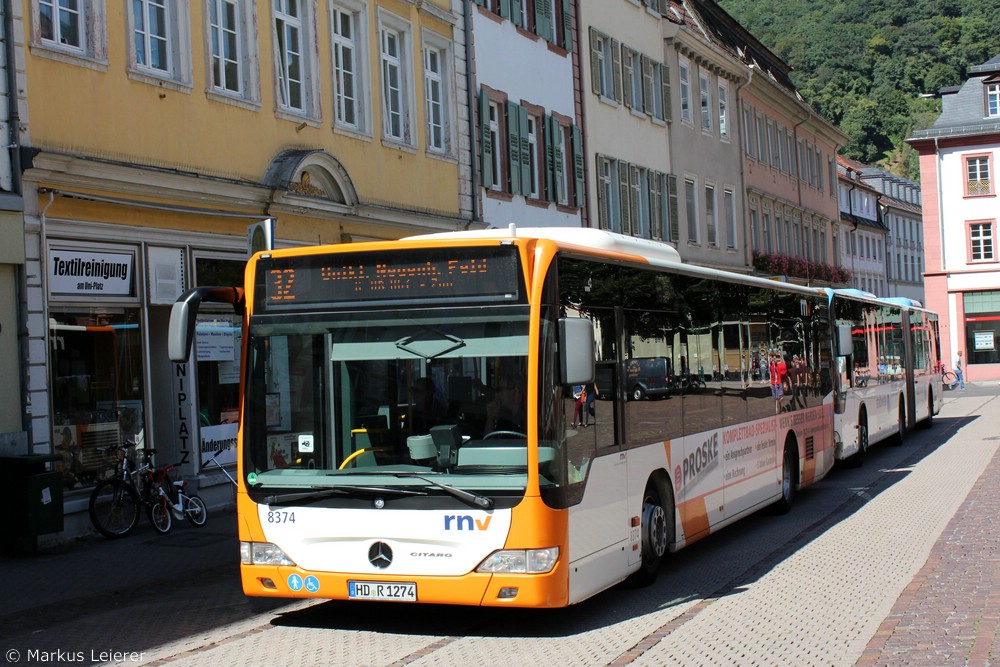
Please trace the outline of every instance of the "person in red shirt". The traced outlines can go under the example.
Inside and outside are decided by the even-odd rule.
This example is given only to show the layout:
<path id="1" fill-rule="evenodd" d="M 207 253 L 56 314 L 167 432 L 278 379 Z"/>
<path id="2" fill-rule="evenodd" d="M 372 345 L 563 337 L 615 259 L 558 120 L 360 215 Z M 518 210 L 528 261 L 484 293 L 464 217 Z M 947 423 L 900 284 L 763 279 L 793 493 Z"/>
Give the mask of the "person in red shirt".
<path id="1" fill-rule="evenodd" d="M 769 370 L 772 396 L 775 400 L 775 410 L 776 414 L 780 414 L 782 407 L 782 400 L 787 378 L 787 365 L 779 352 L 772 352 Z"/>

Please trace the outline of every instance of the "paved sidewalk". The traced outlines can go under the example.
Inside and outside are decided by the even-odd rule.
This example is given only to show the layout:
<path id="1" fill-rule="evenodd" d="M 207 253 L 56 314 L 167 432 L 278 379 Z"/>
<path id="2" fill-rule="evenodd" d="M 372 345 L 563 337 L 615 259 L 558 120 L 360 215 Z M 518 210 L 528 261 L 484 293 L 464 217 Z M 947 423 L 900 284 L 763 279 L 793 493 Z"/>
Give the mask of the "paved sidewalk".
<path id="1" fill-rule="evenodd" d="M 998 451 L 932 548 L 926 563 L 903 592 L 858 661 L 857 666 L 906 665 L 934 667 L 956 665 L 983 667 L 1000 664 L 1000 533 L 997 523 L 1000 518 L 1000 451 Z M 980 395 L 983 389 L 968 385 L 962 396 Z"/>

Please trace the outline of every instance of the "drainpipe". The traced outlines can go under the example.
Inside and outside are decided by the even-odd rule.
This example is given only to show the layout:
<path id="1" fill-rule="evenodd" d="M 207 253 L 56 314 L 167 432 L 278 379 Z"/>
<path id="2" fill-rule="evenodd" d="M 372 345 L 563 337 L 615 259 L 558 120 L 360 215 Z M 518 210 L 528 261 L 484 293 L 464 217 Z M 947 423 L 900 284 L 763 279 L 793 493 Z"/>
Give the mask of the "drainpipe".
<path id="1" fill-rule="evenodd" d="M 743 190 L 744 209 L 744 220 L 748 220 L 749 202 L 749 193 L 745 181 L 745 156 L 746 137 L 741 134 L 739 151 L 740 155 L 739 168 L 740 184 Z M 736 108 L 739 114 L 734 125 L 738 128 L 742 128 L 742 100 L 741 93 L 752 81 L 756 66 L 752 61 L 748 66 L 748 80 L 736 87 Z M 744 227 L 747 238 L 747 242 L 743 245 L 749 254 L 749 258 L 745 258 L 749 265 L 752 273 L 754 272 L 753 259 L 753 239 L 749 231 L 749 227 L 745 223 Z M 744 129 L 749 132 L 749 127 Z"/>
<path id="2" fill-rule="evenodd" d="M 472 41 L 473 33 L 471 11 L 472 0 L 463 0 L 463 12 L 465 35 L 466 67 L 467 98 L 469 123 L 470 165 L 470 191 L 471 219 L 466 226 L 467 230 L 472 224 L 480 221 L 480 215 L 478 209 L 478 182 L 476 162 L 477 131 L 476 118 L 478 107 L 476 103 L 475 84 L 475 78 L 473 72 L 474 55 Z"/>

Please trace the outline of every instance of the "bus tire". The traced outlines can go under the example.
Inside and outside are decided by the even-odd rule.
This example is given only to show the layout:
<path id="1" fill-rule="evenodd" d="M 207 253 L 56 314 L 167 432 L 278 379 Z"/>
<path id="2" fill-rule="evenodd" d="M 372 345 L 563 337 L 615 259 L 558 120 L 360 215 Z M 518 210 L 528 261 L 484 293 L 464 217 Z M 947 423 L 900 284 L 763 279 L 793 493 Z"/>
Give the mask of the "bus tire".
<path id="1" fill-rule="evenodd" d="M 787 514 L 791 509 L 795 498 L 798 481 L 799 472 L 797 448 L 793 438 L 789 437 L 785 444 L 783 455 L 781 486 L 781 496 L 774 504 L 773 509 L 776 514 Z"/>
<path id="2" fill-rule="evenodd" d="M 906 412 L 905 405 L 902 398 L 900 398 L 898 413 L 897 433 L 892 439 L 892 444 L 896 446 L 902 445 L 905 439 L 907 429 L 906 418 Z"/>
<path id="3" fill-rule="evenodd" d="M 861 467 L 867 455 L 869 446 L 869 433 L 866 412 L 862 409 L 859 415 L 858 424 L 858 451 L 847 459 L 848 467 L 857 468 Z"/>
<path id="4" fill-rule="evenodd" d="M 627 579 L 627 584 L 634 587 L 640 587 L 652 584 L 656 579 L 664 558 L 674 538 L 674 511 L 672 495 L 668 489 L 652 477 L 647 483 L 643 498 L 641 522 L 641 567 Z"/>

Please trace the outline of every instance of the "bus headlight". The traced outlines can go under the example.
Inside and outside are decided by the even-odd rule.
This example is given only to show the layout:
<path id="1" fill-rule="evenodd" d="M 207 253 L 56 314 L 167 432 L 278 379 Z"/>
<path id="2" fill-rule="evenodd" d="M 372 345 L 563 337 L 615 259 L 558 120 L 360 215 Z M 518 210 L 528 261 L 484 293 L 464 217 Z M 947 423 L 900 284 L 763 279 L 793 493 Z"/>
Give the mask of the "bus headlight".
<path id="1" fill-rule="evenodd" d="M 559 547 L 549 547 L 549 548 L 525 550 L 500 550 L 493 553 L 484 560 L 477 568 L 477 572 L 498 573 L 516 573 L 537 574 L 550 572 L 557 563 L 559 556 Z"/>
<path id="2" fill-rule="evenodd" d="M 249 565 L 296 565 L 280 548 L 273 544 L 267 543 L 241 542 L 240 547 L 241 563 Z"/>

